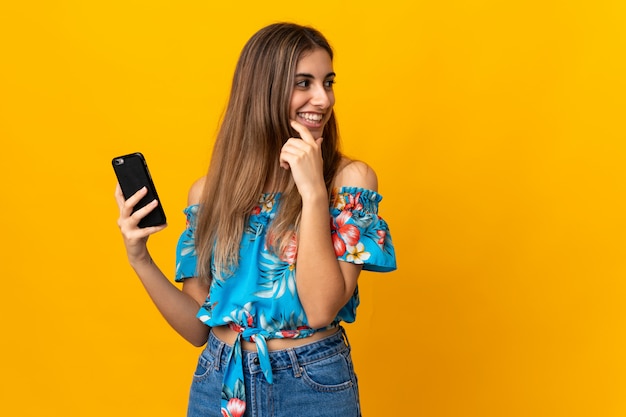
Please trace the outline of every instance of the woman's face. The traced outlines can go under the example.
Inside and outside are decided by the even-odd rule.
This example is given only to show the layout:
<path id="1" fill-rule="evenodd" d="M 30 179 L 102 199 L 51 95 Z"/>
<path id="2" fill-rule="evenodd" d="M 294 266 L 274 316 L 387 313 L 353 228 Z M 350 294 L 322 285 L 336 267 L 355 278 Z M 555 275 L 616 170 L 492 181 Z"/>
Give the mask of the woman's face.
<path id="1" fill-rule="evenodd" d="M 333 86 L 335 76 L 330 56 L 324 49 L 318 48 L 302 56 L 296 66 L 295 82 L 291 98 L 289 114 L 291 119 L 297 121 L 308 128 L 315 139 L 322 136 L 324 126 L 329 120 L 335 100 Z"/>

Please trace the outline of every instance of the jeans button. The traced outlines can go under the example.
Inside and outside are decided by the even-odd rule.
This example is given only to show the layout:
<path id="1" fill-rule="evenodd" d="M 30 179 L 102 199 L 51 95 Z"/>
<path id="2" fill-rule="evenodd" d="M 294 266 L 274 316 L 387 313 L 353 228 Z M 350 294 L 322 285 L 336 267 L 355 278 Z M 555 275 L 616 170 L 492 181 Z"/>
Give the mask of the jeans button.
<path id="1" fill-rule="evenodd" d="M 260 363 L 259 359 L 260 358 L 256 357 L 253 359 L 253 363 L 256 365 L 259 365 Z"/>

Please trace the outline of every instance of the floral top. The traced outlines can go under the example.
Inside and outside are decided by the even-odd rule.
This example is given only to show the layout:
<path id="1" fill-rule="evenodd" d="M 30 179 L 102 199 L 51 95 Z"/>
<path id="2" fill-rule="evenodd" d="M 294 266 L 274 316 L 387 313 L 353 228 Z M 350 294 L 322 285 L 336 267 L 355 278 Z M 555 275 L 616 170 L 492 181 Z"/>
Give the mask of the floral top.
<path id="1" fill-rule="evenodd" d="M 251 214 L 241 242 L 239 265 L 232 275 L 221 277 L 214 274 L 209 295 L 196 316 L 209 327 L 225 325 L 240 333 L 231 352 L 224 378 L 222 401 L 223 412 L 228 416 L 230 407 L 241 406 L 245 398 L 243 386 L 243 369 L 241 361 L 241 338 L 256 343 L 261 367 L 268 382 L 273 382 L 266 340 L 274 338 L 305 338 L 322 329 L 313 329 L 308 326 L 305 312 L 299 300 L 296 285 L 296 238 L 289 244 L 285 253 L 279 256 L 272 253 L 266 245 L 267 230 L 278 209 L 280 198 L 278 194 L 262 194 L 258 205 Z M 383 197 L 375 191 L 353 187 L 344 187 L 334 191 L 330 209 L 330 227 L 334 249 L 339 260 L 363 265 L 364 270 L 386 272 L 396 270 L 395 254 L 387 223 L 378 215 L 378 205 Z M 194 204 L 183 210 L 187 217 L 187 227 L 179 239 L 176 254 L 176 282 L 195 276 L 197 260 L 194 237 L 199 206 Z M 339 312 L 335 320 L 328 328 L 337 326 L 339 322 L 354 322 L 359 299 L 358 286 L 353 296 Z"/>

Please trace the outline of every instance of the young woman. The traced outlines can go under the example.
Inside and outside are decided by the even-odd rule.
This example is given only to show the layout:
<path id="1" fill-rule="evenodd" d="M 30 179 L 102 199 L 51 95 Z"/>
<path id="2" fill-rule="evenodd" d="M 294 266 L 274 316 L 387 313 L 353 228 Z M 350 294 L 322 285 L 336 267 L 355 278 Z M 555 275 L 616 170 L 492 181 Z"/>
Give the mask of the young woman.
<path id="1" fill-rule="evenodd" d="M 382 272 L 395 270 L 395 255 L 387 224 L 378 214 L 377 176 L 365 163 L 341 156 L 334 111 L 332 50 L 325 38 L 315 29 L 282 22 L 263 28 L 246 43 L 237 65 L 227 109 L 216 141 L 208 174 L 191 186 L 186 214 L 188 225 L 177 246 L 176 281 L 182 282 L 182 291 L 163 274 L 151 258 L 146 245 L 148 237 L 166 226 L 139 228 L 137 222 L 158 205 L 157 200 L 132 215 L 133 206 L 147 193 L 143 189 L 125 201 L 118 186 L 116 196 L 120 211 L 119 223 L 130 262 L 157 307 L 172 327 L 196 347 L 206 345 L 199 359 L 190 394 L 188 416 L 360 416 L 358 390 L 347 339 L 340 322 L 354 322 L 358 302 L 357 279 L 362 269 Z"/>

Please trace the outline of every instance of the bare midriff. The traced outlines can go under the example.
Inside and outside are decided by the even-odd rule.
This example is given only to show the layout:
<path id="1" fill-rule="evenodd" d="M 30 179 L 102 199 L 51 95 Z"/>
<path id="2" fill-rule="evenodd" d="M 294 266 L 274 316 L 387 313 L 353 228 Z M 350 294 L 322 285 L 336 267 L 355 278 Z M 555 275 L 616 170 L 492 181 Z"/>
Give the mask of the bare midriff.
<path id="1" fill-rule="evenodd" d="M 287 349 L 305 345 L 322 339 L 338 331 L 338 327 L 328 329 L 316 332 L 308 337 L 296 339 L 282 338 L 268 339 L 266 341 L 269 351 L 274 351 Z M 211 329 L 216 337 L 228 345 L 233 345 L 239 333 L 231 329 L 227 326 L 218 326 Z M 246 351 L 257 351 L 256 344 L 242 339 L 241 342 L 242 349 Z"/>

